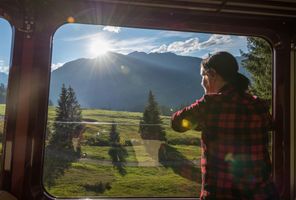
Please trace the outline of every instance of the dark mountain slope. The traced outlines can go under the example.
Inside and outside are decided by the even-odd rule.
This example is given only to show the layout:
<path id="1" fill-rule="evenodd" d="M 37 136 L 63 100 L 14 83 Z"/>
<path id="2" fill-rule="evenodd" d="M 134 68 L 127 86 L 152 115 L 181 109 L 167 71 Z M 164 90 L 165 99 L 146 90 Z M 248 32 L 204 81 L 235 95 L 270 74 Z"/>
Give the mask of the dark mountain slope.
<path id="1" fill-rule="evenodd" d="M 92 108 L 107 108 L 117 110 L 132 110 L 136 107 L 143 107 L 147 102 L 148 91 L 151 89 L 159 105 L 166 105 L 170 107 L 176 107 L 182 104 L 192 103 L 196 98 L 200 98 L 203 94 L 203 90 L 200 84 L 201 80 L 199 73 L 201 59 L 196 57 L 180 56 L 170 53 L 152 53 L 148 54 L 141 52 L 136 52 L 126 55 L 111 52 L 106 56 L 93 59 L 80 59 L 66 63 L 64 66 L 52 72 L 51 79 L 50 98 L 56 106 L 61 87 L 63 83 L 67 88 L 70 84 L 76 93 L 78 100 L 83 107 Z"/>

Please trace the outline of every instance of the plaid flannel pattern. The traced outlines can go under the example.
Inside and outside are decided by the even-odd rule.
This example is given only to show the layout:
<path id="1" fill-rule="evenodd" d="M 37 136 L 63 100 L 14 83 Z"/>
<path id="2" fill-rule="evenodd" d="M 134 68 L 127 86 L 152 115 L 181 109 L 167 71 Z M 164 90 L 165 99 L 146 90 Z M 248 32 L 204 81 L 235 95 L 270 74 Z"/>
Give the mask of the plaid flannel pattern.
<path id="1" fill-rule="evenodd" d="M 267 199 L 271 197 L 276 199 L 277 193 L 271 177 L 271 164 L 268 151 L 268 132 L 271 128 L 272 124 L 272 119 L 270 114 L 268 105 L 261 99 L 250 95 L 246 93 L 241 95 L 234 89 L 227 85 L 216 94 L 205 95 L 195 103 L 174 114 L 171 119 L 171 126 L 175 131 L 182 132 L 192 129 L 201 130 L 202 134 L 201 142 L 202 154 L 201 164 L 202 180 L 201 199 Z"/>

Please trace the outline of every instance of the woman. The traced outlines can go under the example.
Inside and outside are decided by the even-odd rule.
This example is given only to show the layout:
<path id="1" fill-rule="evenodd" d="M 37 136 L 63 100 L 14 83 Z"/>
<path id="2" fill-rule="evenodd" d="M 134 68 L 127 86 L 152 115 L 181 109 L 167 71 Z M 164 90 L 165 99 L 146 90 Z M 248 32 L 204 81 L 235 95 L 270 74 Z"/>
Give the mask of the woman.
<path id="1" fill-rule="evenodd" d="M 201 66 L 202 85 L 205 91 L 205 95 L 190 106 L 183 109 L 174 114 L 171 119 L 171 126 L 175 131 L 184 132 L 191 129 L 202 130 L 201 144 L 202 150 L 201 168 L 202 172 L 202 180 L 201 199 L 279 199 L 274 185 L 272 181 L 271 170 L 271 164 L 268 151 L 268 132 L 271 128 L 272 124 L 272 119 L 270 114 L 268 105 L 262 99 L 252 96 L 246 92 L 250 83 L 248 78 L 238 72 L 239 67 L 234 57 L 230 54 L 226 52 L 219 52 L 210 56 L 202 61 Z"/>

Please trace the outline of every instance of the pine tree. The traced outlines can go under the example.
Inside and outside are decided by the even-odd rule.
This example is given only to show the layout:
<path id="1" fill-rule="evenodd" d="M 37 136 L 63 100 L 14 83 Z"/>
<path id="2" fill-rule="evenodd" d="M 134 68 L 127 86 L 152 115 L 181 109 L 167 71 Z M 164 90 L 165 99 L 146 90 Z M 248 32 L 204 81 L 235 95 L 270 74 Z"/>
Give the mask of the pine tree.
<path id="1" fill-rule="evenodd" d="M 50 141 L 50 147 L 60 150 L 65 150 L 70 152 L 76 152 L 80 153 L 80 147 L 78 146 L 75 151 L 73 144 L 73 138 L 80 138 L 83 127 L 80 122 L 82 121 L 81 111 L 80 106 L 76 98 L 74 90 L 70 86 L 67 90 L 63 84 L 58 102 L 58 106 L 56 109 L 56 116 L 53 128 L 54 131 Z"/>
<path id="2" fill-rule="evenodd" d="M 76 161 L 80 156 L 80 145 L 79 141 L 84 127 L 80 123 L 82 119 L 80 106 L 76 98 L 74 90 L 70 86 L 67 90 L 63 84 L 61 91 L 58 102 L 58 105 L 56 109 L 56 115 L 52 133 L 51 134 L 48 127 L 47 130 L 47 136 L 50 135 L 49 139 L 49 143 L 46 149 L 46 155 L 44 163 L 44 168 L 43 179 L 46 186 L 50 188 L 50 187 L 55 185 L 55 180 L 59 177 L 64 174 L 65 170 L 71 166 L 71 163 Z"/>
<path id="3" fill-rule="evenodd" d="M 160 117 L 160 110 L 157 103 L 154 99 L 154 97 L 151 90 L 149 92 L 148 99 L 148 103 L 146 106 L 144 111 L 142 120 L 140 122 L 139 127 L 139 131 L 143 139 L 157 139 L 162 141 L 166 140 L 164 128 L 162 126 L 162 121 Z"/>
<path id="4" fill-rule="evenodd" d="M 111 146 L 115 144 L 118 144 L 120 141 L 119 133 L 116 131 L 116 125 L 114 122 L 111 127 L 111 130 L 109 136 L 109 142 L 111 145 Z"/>
<path id="5" fill-rule="evenodd" d="M 272 88 L 272 51 L 271 47 L 268 42 L 261 38 L 255 37 L 247 37 L 247 46 L 249 52 L 245 53 L 241 50 L 241 55 L 247 59 L 242 60 L 242 66 L 247 69 L 247 70 L 251 75 L 252 84 L 251 87 L 250 92 L 255 95 L 259 96 L 267 101 L 271 102 Z"/>
<path id="6" fill-rule="evenodd" d="M 72 145 L 72 140 L 69 136 L 67 129 L 67 125 L 66 123 L 68 119 L 67 101 L 67 89 L 66 89 L 64 84 L 63 84 L 59 98 L 58 103 L 58 105 L 56 109 L 56 116 L 55 121 L 53 125 L 54 132 L 53 133 L 53 137 L 51 138 L 50 145 L 51 147 L 55 147 L 57 149 L 61 149 L 65 148 L 67 149 L 71 149 Z M 70 141 L 70 139 L 71 140 L 71 144 Z"/>
<path id="7" fill-rule="evenodd" d="M 68 89 L 68 93 L 67 104 L 69 116 L 69 121 L 75 122 L 77 123 L 72 124 L 71 129 L 72 127 L 73 133 L 73 137 L 78 137 L 80 133 L 80 131 L 83 127 L 81 123 L 78 123 L 82 121 L 82 117 L 81 113 L 82 113 L 80 106 L 80 105 L 77 100 L 76 97 L 74 90 L 70 86 Z"/>
<path id="8" fill-rule="evenodd" d="M 84 127 L 81 122 L 82 120 L 82 113 L 79 102 L 77 101 L 75 93 L 72 87 L 70 86 L 69 85 L 68 92 L 68 96 L 67 103 L 69 115 L 69 121 L 72 122 L 76 122 L 70 125 L 72 126 L 70 128 L 72 133 L 71 137 L 76 139 L 75 140 L 74 147 L 74 151 L 79 154 L 80 154 L 81 150 L 80 144 L 82 136 L 82 130 L 84 130 Z"/>

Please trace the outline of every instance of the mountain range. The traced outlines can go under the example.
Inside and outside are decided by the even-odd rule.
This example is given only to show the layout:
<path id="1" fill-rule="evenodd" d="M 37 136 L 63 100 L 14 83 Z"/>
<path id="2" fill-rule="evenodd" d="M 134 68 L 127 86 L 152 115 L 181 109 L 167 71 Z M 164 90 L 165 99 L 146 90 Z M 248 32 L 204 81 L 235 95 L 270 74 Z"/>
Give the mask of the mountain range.
<path id="1" fill-rule="evenodd" d="M 111 52 L 106 55 L 91 59 L 82 58 L 66 63 L 61 67 L 55 70 L 51 73 L 50 94 L 50 99 L 56 106 L 63 83 L 67 87 L 71 86 L 74 90 L 81 107 L 86 108 L 100 108 L 116 110 L 139 111 L 143 110 L 147 102 L 149 90 L 151 90 L 156 100 L 160 106 L 165 106 L 171 108 L 175 108 L 181 105 L 192 103 L 196 99 L 201 97 L 204 91 L 200 84 L 201 83 L 200 68 L 201 58 L 186 56 L 182 56 L 171 53 L 155 53 L 133 52 L 127 55 Z M 246 74 L 246 70 L 241 68 L 242 73 Z M 236 58 L 240 62 L 241 58 Z"/>
<path id="2" fill-rule="evenodd" d="M 82 108 L 98 108 L 115 110 L 142 111 L 147 103 L 149 90 L 151 90 L 155 98 L 159 105 L 168 109 L 175 108 L 192 103 L 203 95 L 204 91 L 200 84 L 201 83 L 200 68 L 201 58 L 177 55 L 173 53 L 146 53 L 136 51 L 126 55 L 110 52 L 103 56 L 91 59 L 89 58 L 83 58 L 71 61 L 65 64 L 51 73 L 50 92 L 50 99 L 56 106 L 63 83 L 67 87 L 71 86 L 74 90 L 77 98 Z M 7 86 L 8 75 L 0 72 L 0 82 Z M 244 68 L 240 67 L 240 72 L 249 76 L 247 72 Z M 243 58 L 241 57 L 236 57 L 239 64 Z"/>

